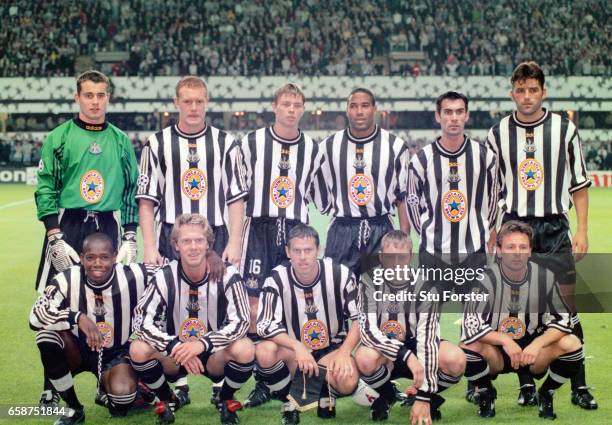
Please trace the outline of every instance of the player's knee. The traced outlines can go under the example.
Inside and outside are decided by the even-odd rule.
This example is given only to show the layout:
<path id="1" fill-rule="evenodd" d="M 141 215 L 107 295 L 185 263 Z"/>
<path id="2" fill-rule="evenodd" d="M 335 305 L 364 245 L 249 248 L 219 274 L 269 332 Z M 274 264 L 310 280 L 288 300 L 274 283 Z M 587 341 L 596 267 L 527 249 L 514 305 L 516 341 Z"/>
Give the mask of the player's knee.
<path id="1" fill-rule="evenodd" d="M 360 346 L 355 354 L 355 360 L 357 368 L 361 374 L 370 375 L 376 371 L 380 367 L 379 363 L 381 355 L 375 350 L 369 347 Z"/>
<path id="2" fill-rule="evenodd" d="M 243 338 L 232 343 L 230 351 L 232 359 L 237 362 L 242 363 L 248 363 L 254 360 L 255 356 L 255 347 L 253 343 L 249 338 Z"/>
<path id="3" fill-rule="evenodd" d="M 441 346 L 440 353 L 440 366 L 445 373 L 454 377 L 460 377 L 465 372 L 466 362 L 466 357 L 464 352 L 458 347 L 449 343 Z"/>
<path id="4" fill-rule="evenodd" d="M 140 363 L 145 362 L 151 360 L 153 355 L 155 351 L 149 344 L 143 341 L 139 340 L 134 340 L 130 345 L 129 354 L 132 361 Z"/>
<path id="5" fill-rule="evenodd" d="M 256 346 L 255 353 L 255 357 L 257 364 L 264 368 L 273 366 L 278 360 L 278 345 L 271 341 L 263 341 Z"/>
<path id="6" fill-rule="evenodd" d="M 560 349 L 565 353 L 569 353 L 580 349 L 581 343 L 578 337 L 572 334 L 569 334 L 562 337 L 557 343 Z"/>
<path id="7" fill-rule="evenodd" d="M 135 380 L 131 379 L 122 379 L 117 377 L 112 379 L 109 379 L 109 383 L 106 388 L 107 392 L 115 396 L 124 396 L 132 394 L 136 391 L 137 385 Z"/>

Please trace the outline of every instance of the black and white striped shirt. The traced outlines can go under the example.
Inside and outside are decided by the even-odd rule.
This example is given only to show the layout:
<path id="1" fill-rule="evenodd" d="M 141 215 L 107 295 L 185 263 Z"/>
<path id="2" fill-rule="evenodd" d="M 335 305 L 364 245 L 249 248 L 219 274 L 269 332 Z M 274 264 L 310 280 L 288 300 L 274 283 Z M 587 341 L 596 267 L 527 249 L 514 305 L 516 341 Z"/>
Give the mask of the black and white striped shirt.
<path id="1" fill-rule="evenodd" d="M 519 282 L 512 281 L 504 275 L 500 265 L 496 262 L 491 263 L 489 268 L 485 272 L 485 279 L 478 284 L 480 293 L 488 294 L 486 302 L 471 302 L 465 303 L 462 328 L 462 341 L 467 344 L 475 341 L 492 331 L 499 331 L 507 334 L 516 340 L 527 338 L 537 332 L 541 332 L 543 328 L 554 328 L 567 333 L 571 333 L 573 327 L 569 310 L 564 302 L 558 285 L 555 280 L 554 273 L 546 268 L 530 261 L 525 278 Z"/>
<path id="2" fill-rule="evenodd" d="M 318 260 L 319 273 L 313 284 L 305 285 L 298 280 L 290 264 L 285 263 L 274 268 L 264 284 L 260 297 L 258 313 L 257 333 L 264 338 L 270 338 L 281 333 L 286 333 L 291 337 L 300 341 L 311 351 L 322 349 L 334 344 L 341 344 L 347 335 L 347 319 L 356 320 L 358 315 L 356 304 L 355 283 L 354 276 L 348 268 L 342 265 L 333 263 L 330 258 Z"/>
<path id="3" fill-rule="evenodd" d="M 148 279 L 155 270 L 155 266 L 147 266 L 139 264 L 131 264 L 127 265 L 115 264 L 112 275 L 107 282 L 101 285 L 95 285 L 87 280 L 82 266 L 76 265 L 57 275 L 53 279 L 36 301 L 31 311 L 30 318 L 30 327 L 35 330 L 71 330 L 74 335 L 79 337 L 78 321 L 80 314 L 84 314 L 97 324 L 105 340 L 105 348 L 114 348 L 122 346 L 127 343 L 131 334 L 132 324 L 132 313 L 140 298 L 145 291 Z"/>
<path id="4" fill-rule="evenodd" d="M 398 137 L 377 126 L 375 130 L 370 136 L 361 139 L 352 136 L 348 128 L 338 132 L 322 141 L 320 146 L 325 156 L 323 167 L 325 180 L 329 194 L 329 204 L 325 212 L 330 212 L 333 217 L 367 218 L 395 213 L 396 201 L 404 199 L 406 191 L 406 174 L 409 155 L 406 143 Z"/>
<path id="5" fill-rule="evenodd" d="M 488 144 L 497 157 L 498 177 L 500 184 L 500 210 L 523 217 L 531 216 L 544 217 L 549 215 L 564 214 L 572 207 L 571 193 L 591 185 L 588 178 L 581 148 L 581 141 L 576 127 L 571 121 L 557 114 L 545 110 L 544 116 L 538 121 L 531 123 L 523 123 L 518 120 L 515 113 L 505 117 L 489 131 Z"/>
<path id="6" fill-rule="evenodd" d="M 208 219 L 211 225 L 220 226 L 228 221 L 226 205 L 246 196 L 247 192 L 244 176 L 244 165 L 239 143 L 230 134 L 211 126 L 207 126 L 198 134 L 186 134 L 180 131 L 175 124 L 151 136 L 143 149 L 140 164 L 140 173 L 136 198 L 152 200 L 156 205 L 155 216 L 157 222 L 174 223 L 177 216 L 188 213 L 200 213 Z"/>
<path id="7" fill-rule="evenodd" d="M 227 265 L 223 282 L 209 282 L 207 274 L 201 282 L 191 282 L 183 272 L 177 260 L 171 262 L 156 273 L 134 312 L 134 329 L 135 337 L 144 341 L 162 353 L 170 353 L 173 347 L 178 343 L 191 340 L 201 340 L 208 352 L 212 353 L 223 349 L 233 342 L 245 336 L 250 323 L 250 310 L 245 286 L 236 268 L 232 265 Z"/>
<path id="8" fill-rule="evenodd" d="M 484 252 L 490 233 L 495 224 L 497 200 L 495 196 L 497 189 L 494 154 L 482 144 L 465 137 L 463 144 L 457 152 L 449 152 L 442 147 L 439 139 L 424 147 L 414 155 L 410 162 L 408 174 L 408 193 L 406 198 L 411 226 L 419 236 L 420 242 L 419 251 L 437 254 Z"/>
<path id="9" fill-rule="evenodd" d="M 425 371 L 423 383 L 419 390 L 428 393 L 435 393 L 437 389 L 437 380 L 440 337 L 440 316 L 438 303 L 426 302 L 400 302 L 386 298 L 381 298 L 382 294 L 387 295 L 391 294 L 395 295 L 405 291 L 418 295 L 423 291 L 433 294 L 439 293 L 434 287 L 424 287 L 423 283 L 419 281 L 414 285 L 408 283 L 400 287 L 390 284 L 386 281 L 379 285 L 374 285 L 371 273 L 366 273 L 361 276 L 358 292 L 358 302 L 361 342 L 366 346 L 373 348 L 392 361 L 400 360 L 406 362 L 410 354 L 414 354 L 422 363 Z M 412 352 L 405 344 L 406 340 L 411 338 L 416 340 L 416 352 Z M 374 296 L 375 291 L 380 291 L 378 296 Z"/>
<path id="10" fill-rule="evenodd" d="M 318 144 L 300 130 L 298 137 L 292 140 L 283 139 L 275 133 L 272 127 L 264 127 L 245 135 L 241 144 L 247 171 L 246 176 L 249 188 L 246 212 L 246 217 L 281 217 L 309 223 L 308 204 L 313 201 L 318 209 L 324 209 L 327 202 L 325 198 L 326 193 L 321 168 L 323 157 Z"/>

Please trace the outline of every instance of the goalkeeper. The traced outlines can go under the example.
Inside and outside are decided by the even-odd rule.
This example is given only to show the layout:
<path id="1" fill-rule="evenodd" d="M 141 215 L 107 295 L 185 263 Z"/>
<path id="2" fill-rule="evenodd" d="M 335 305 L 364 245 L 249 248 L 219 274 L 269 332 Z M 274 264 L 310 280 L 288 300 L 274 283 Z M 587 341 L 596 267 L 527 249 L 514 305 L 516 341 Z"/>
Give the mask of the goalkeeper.
<path id="1" fill-rule="evenodd" d="M 51 131 L 43 144 L 38 173 L 38 185 L 35 195 L 38 219 L 44 223 L 46 231 L 41 260 L 36 279 L 36 289 L 41 293 L 54 276 L 80 261 L 77 252 L 81 252 L 83 240 L 90 234 L 100 232 L 107 234 L 113 242 L 113 248 L 118 249 L 121 234 L 117 211 L 120 210 L 123 230 L 117 261 L 134 262 L 137 256 L 136 235 L 138 212 L 135 196 L 138 177 L 138 166 L 132 145 L 125 133 L 106 121 L 110 82 L 104 74 L 91 70 L 83 73 L 77 79 L 75 101 L 79 107 L 78 115 Z M 49 405 L 58 398 L 47 384 L 40 403 Z"/>

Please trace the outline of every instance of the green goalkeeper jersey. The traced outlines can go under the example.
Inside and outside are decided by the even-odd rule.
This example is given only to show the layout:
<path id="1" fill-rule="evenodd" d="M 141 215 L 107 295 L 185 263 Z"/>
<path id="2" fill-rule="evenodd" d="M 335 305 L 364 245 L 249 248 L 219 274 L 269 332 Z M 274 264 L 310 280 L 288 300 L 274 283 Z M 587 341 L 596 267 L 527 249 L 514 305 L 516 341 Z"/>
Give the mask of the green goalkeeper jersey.
<path id="1" fill-rule="evenodd" d="M 82 209 L 101 212 L 106 212 L 120 210 L 122 225 L 138 223 L 138 211 L 135 196 L 138 177 L 138 166 L 133 148 L 126 134 L 110 123 L 95 125 L 85 123 L 77 117 L 55 128 L 48 136 L 43 144 L 38 173 L 38 185 L 35 195 L 38 220 L 57 216 L 60 208 L 69 209 Z"/>

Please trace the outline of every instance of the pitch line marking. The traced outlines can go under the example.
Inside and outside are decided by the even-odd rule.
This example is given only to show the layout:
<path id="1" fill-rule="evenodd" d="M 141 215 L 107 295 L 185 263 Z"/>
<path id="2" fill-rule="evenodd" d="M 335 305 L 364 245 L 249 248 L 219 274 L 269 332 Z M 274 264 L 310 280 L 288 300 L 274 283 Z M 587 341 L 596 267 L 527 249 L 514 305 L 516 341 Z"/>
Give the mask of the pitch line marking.
<path id="1" fill-rule="evenodd" d="M 9 204 L 0 205 L 0 210 L 2 210 L 22 205 L 28 203 L 32 202 L 35 200 L 33 198 L 29 198 L 24 200 L 8 203 Z"/>

